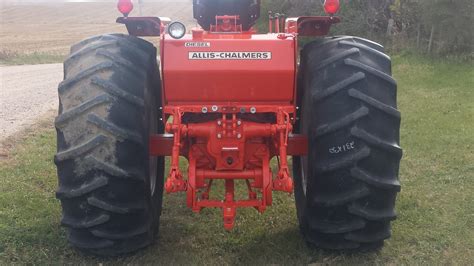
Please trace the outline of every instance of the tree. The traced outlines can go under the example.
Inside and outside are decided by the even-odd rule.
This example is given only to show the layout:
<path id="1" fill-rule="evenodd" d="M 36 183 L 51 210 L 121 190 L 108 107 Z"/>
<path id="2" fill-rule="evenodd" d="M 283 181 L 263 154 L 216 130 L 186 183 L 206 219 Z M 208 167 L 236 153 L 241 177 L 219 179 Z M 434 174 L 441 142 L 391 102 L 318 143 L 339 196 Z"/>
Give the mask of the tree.
<path id="1" fill-rule="evenodd" d="M 342 18 L 342 23 L 333 27 L 332 34 L 354 35 L 364 37 L 388 44 L 401 49 L 411 49 L 415 47 L 440 54 L 457 53 L 472 53 L 474 42 L 474 0 L 341 0 L 341 10 L 338 15 Z M 266 17 L 269 10 L 284 13 L 289 16 L 320 15 L 324 14 L 322 3 L 325 0 L 262 0 L 262 17 L 264 22 L 260 22 L 260 29 L 266 29 L 267 21 Z M 386 32 L 390 33 L 388 37 Z"/>
<path id="2" fill-rule="evenodd" d="M 432 45 L 438 53 L 469 52 L 473 52 L 474 24 L 473 18 L 474 14 L 474 4 L 472 0 L 424 0 L 420 3 L 423 11 L 421 14 L 421 19 L 424 26 L 425 30 L 430 32 Z"/>

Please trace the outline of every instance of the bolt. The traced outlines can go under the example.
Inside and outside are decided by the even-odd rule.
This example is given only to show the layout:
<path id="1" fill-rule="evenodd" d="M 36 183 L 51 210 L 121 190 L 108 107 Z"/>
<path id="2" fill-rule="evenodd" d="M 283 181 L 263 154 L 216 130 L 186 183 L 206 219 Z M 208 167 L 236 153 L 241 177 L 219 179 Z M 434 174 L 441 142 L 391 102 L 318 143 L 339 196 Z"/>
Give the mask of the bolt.
<path id="1" fill-rule="evenodd" d="M 213 112 L 217 112 L 218 110 L 218 106 L 215 105 L 214 104 L 211 108 Z"/>
<path id="2" fill-rule="evenodd" d="M 159 110 L 162 110 L 163 108 L 164 107 L 159 107 Z"/>
<path id="3" fill-rule="evenodd" d="M 299 110 L 300 107 L 298 106 L 297 105 L 296 110 Z"/>
<path id="4" fill-rule="evenodd" d="M 256 108 L 255 107 L 251 107 L 250 110 L 251 113 L 254 114 L 257 112 Z"/>
<path id="5" fill-rule="evenodd" d="M 221 139 L 222 138 L 222 134 L 220 133 L 218 133 L 217 136 L 218 139 Z"/>
<path id="6" fill-rule="evenodd" d="M 237 138 L 239 139 L 243 136 L 240 134 L 241 133 L 237 134 Z"/>
<path id="7" fill-rule="evenodd" d="M 208 112 L 208 108 L 204 106 L 203 108 L 202 106 L 202 113 L 207 113 Z"/>
<path id="8" fill-rule="evenodd" d="M 222 121 L 220 120 L 218 120 L 217 123 L 220 127 L 222 125 Z"/>
<path id="9" fill-rule="evenodd" d="M 237 123 L 238 127 L 239 126 L 242 124 L 241 120 L 238 120 Z"/>

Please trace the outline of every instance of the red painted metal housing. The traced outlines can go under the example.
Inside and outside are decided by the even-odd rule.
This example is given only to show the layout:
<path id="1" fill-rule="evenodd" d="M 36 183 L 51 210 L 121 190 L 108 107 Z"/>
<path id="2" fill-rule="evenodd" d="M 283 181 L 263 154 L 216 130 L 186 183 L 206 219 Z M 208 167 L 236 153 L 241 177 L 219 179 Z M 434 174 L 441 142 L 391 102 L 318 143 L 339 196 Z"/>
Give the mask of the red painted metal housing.
<path id="1" fill-rule="evenodd" d="M 255 35 L 249 32 L 236 34 L 224 34 L 208 33 L 195 29 L 194 34 L 190 34 L 181 39 L 177 40 L 165 35 L 162 41 L 162 65 L 164 92 L 164 104 L 168 106 L 177 106 L 193 104 L 210 104 L 215 105 L 231 103 L 243 104 L 288 105 L 294 105 L 296 65 L 296 45 L 293 36 L 282 39 L 276 34 Z"/>
<path id="2" fill-rule="evenodd" d="M 242 29 L 235 25 L 236 17 L 224 16 L 215 19 L 227 24 L 210 28 L 215 31 L 230 30 L 226 33 L 208 32 L 197 29 L 181 39 L 174 39 L 167 35 L 162 35 L 161 46 L 161 64 L 162 68 L 164 119 L 173 116 L 173 121 L 167 124 L 166 131 L 173 134 L 172 142 L 167 138 L 154 137 L 150 140 L 152 155 L 160 143 L 171 151 L 170 173 L 165 185 L 166 192 L 187 191 L 187 204 L 193 211 L 198 212 L 203 208 L 212 207 L 222 208 L 224 227 L 229 230 L 233 227 L 237 207 L 253 207 L 262 212 L 272 204 L 272 191 L 277 190 L 292 193 L 293 183 L 288 168 L 288 146 L 293 146 L 293 151 L 305 152 L 305 138 L 289 138 L 295 116 L 297 48 L 296 35 L 283 33 L 258 35 L 253 32 L 234 32 Z M 215 179 L 225 180 L 225 199 L 210 199 L 210 192 Z M 248 200 L 235 200 L 235 184 L 236 180 L 245 180 L 248 191 Z M 186 179 L 179 169 L 179 155 L 185 156 L 190 161 Z M 270 159 L 275 156 L 280 156 L 280 169 L 274 175 L 270 168 Z M 274 118 L 264 122 L 248 121 L 248 115 L 266 115 Z M 199 118 L 183 123 L 183 117 L 191 113 Z"/>
<path id="3" fill-rule="evenodd" d="M 150 156 L 171 156 L 172 154 L 173 141 L 174 135 L 172 134 L 156 134 L 150 136 L 149 141 Z M 305 135 L 295 134 L 290 134 L 288 138 L 288 142 L 287 151 L 288 156 L 297 156 L 306 155 L 308 151 L 308 140 Z M 272 157 L 276 156 L 278 155 L 277 151 L 272 150 Z M 179 154 L 187 154 L 187 150 L 181 150 Z"/>
<path id="4" fill-rule="evenodd" d="M 160 50 L 163 102 L 163 119 L 166 123 L 166 134 L 149 136 L 149 150 L 151 156 L 170 156 L 170 171 L 165 184 L 165 190 L 169 193 L 182 191 L 187 193 L 187 205 L 197 213 L 203 208 L 212 207 L 222 208 L 225 228 L 229 230 L 233 227 L 237 207 L 253 207 L 261 212 L 272 204 L 272 191 L 293 192 L 293 187 L 287 157 L 291 155 L 305 155 L 308 151 L 307 136 L 291 134 L 296 120 L 296 91 L 298 36 L 325 35 L 333 23 L 340 22 L 336 17 L 310 17 L 288 18 L 283 29 L 283 16 L 277 15 L 270 22 L 276 33 L 258 34 L 252 29 L 242 33 L 242 26 L 237 24 L 239 16 L 216 16 L 216 23 L 210 27 L 210 31 L 196 29 L 179 40 L 164 33 L 168 21 L 157 18 L 118 18 L 118 22 L 126 25 L 130 34 L 138 36 L 161 36 Z M 223 180 L 225 190 L 223 199 L 212 198 L 210 193 L 215 180 Z M 236 199 L 235 186 L 236 181 L 244 181 L 248 191 L 246 199 Z M 180 156 L 185 157 L 189 163 L 187 174 L 180 173 Z M 274 157 L 278 158 L 278 169 L 273 173 L 269 162 Z"/>

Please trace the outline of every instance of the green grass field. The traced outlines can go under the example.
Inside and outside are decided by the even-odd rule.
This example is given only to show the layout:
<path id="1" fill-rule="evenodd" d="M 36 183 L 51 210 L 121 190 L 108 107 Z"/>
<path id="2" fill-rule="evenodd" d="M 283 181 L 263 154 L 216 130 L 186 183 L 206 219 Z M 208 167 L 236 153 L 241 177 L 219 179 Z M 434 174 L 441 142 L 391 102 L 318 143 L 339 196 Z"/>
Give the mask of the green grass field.
<path id="1" fill-rule="evenodd" d="M 393 226 L 393 235 L 380 252 L 359 254 L 312 250 L 307 247 L 299 234 L 293 198 L 277 192 L 273 205 L 264 215 L 258 215 L 255 210 L 239 210 L 235 230 L 229 233 L 223 230 L 220 210 L 205 210 L 198 216 L 186 208 L 184 195 L 165 195 L 159 243 L 128 257 L 109 259 L 101 259 L 82 255 L 67 245 L 64 229 L 60 225 L 60 205 L 53 195 L 57 185 L 55 167 L 52 161 L 55 150 L 55 135 L 53 127 L 46 123 L 15 146 L 8 158 L 0 161 L 0 264 L 79 264 L 116 263 L 137 264 L 268 264 L 430 264 L 444 265 L 448 264 L 467 265 L 474 263 L 474 68 L 472 64 L 434 61 L 406 56 L 394 56 L 394 74 L 399 83 L 399 107 L 403 115 L 402 132 L 402 145 L 404 152 L 400 175 L 403 187 L 398 199 L 397 211 L 399 215 Z"/>
<path id="2" fill-rule="evenodd" d="M 3 60 L 0 59 L 0 65 L 26 65 L 39 64 L 43 64 L 62 63 L 66 57 L 65 55 L 54 54 L 42 53 L 34 53 L 32 54 L 23 54 Z"/>
<path id="3" fill-rule="evenodd" d="M 39 64 L 62 63 L 66 57 L 65 55 L 58 54 L 47 52 L 22 53 L 6 50 L 0 49 L 0 65 L 16 65 Z"/>

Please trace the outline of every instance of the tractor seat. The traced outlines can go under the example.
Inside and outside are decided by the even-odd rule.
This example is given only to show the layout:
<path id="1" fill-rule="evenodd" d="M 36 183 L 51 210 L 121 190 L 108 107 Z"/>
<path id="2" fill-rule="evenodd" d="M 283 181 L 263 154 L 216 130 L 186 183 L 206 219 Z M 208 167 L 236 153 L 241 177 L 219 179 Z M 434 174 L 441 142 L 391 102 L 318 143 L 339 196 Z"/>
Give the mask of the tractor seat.
<path id="1" fill-rule="evenodd" d="M 248 31 L 253 26 L 260 16 L 260 0 L 193 0 L 193 7 L 194 17 L 198 23 L 204 30 L 209 31 L 212 25 L 216 25 L 216 16 L 225 16 L 223 15 L 239 16 L 238 24 L 242 24 L 242 31 Z"/>

